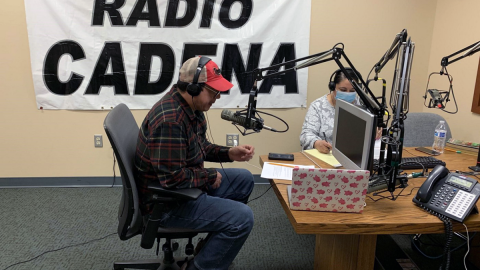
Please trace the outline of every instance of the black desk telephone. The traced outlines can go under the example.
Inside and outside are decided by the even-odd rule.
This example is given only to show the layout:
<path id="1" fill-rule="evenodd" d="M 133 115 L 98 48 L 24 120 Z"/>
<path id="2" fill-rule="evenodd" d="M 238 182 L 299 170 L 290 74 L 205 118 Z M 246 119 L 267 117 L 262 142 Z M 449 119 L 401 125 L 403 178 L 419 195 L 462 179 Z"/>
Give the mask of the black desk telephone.
<path id="1" fill-rule="evenodd" d="M 480 195 L 480 184 L 474 179 L 470 178 L 458 173 L 451 173 L 443 166 L 437 165 L 431 172 L 426 180 L 422 185 L 412 201 L 423 208 L 428 209 L 452 219 L 463 223 L 465 219 L 471 212 L 478 213 L 476 205 Z"/>

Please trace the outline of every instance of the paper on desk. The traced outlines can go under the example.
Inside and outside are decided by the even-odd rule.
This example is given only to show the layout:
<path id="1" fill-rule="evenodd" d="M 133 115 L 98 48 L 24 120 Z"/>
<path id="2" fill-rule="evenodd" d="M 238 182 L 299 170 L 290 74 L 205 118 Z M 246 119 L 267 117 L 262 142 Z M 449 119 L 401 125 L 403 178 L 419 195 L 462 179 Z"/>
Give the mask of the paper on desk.
<path id="1" fill-rule="evenodd" d="M 343 166 L 338 162 L 338 160 L 332 155 L 331 151 L 327 154 L 320 153 L 318 150 L 314 149 L 308 149 L 310 150 L 305 150 L 303 151 L 325 162 L 331 166 L 335 167 L 335 168 Z"/>
<path id="2" fill-rule="evenodd" d="M 263 166 L 262 172 L 261 175 L 262 178 L 271 179 L 273 179 L 292 180 L 293 170 L 294 167 L 314 168 L 314 165 L 305 165 L 287 164 L 281 163 L 265 162 Z"/>

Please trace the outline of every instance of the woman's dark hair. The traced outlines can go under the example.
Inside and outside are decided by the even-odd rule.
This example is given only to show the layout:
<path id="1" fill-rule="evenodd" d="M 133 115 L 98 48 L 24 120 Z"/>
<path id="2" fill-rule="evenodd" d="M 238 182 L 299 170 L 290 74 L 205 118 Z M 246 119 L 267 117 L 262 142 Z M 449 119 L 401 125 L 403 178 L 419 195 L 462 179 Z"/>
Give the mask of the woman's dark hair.
<path id="1" fill-rule="evenodd" d="M 344 79 L 348 79 L 347 78 L 344 73 L 341 70 L 337 72 L 336 73 L 333 80 L 334 83 L 337 84 L 344 80 Z M 356 75 L 351 68 L 346 68 L 346 71 L 351 78 L 356 82 L 358 83 L 359 82 L 359 78 Z"/>

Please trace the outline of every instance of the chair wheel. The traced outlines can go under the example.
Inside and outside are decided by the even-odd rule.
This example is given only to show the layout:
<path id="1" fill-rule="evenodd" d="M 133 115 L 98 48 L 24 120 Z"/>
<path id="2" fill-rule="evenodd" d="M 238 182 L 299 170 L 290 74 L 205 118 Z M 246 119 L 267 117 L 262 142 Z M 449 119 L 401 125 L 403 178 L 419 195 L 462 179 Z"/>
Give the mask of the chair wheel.
<path id="1" fill-rule="evenodd" d="M 187 244 L 185 250 L 185 254 L 188 255 L 192 255 L 194 252 L 194 248 L 193 244 Z"/>
<path id="2" fill-rule="evenodd" d="M 172 250 L 174 251 L 178 250 L 179 246 L 179 243 L 177 242 L 173 242 L 172 245 Z"/>

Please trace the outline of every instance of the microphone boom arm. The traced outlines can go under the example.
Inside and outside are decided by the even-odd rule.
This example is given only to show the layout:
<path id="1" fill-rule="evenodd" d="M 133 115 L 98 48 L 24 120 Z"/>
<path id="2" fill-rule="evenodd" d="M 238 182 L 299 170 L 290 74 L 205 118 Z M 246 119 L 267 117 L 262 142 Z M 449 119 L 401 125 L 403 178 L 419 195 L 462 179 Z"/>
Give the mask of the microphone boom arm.
<path id="1" fill-rule="evenodd" d="M 439 73 L 433 72 L 429 75 L 427 82 L 427 86 L 423 97 L 424 99 L 424 106 L 431 108 L 438 108 L 447 113 L 454 114 L 458 112 L 458 107 L 453 90 L 453 78 L 447 71 L 446 67 L 450 64 L 472 55 L 480 51 L 480 41 L 472 44 L 460 50 L 442 58 L 441 61 L 441 69 Z M 430 78 L 432 74 L 447 75 L 450 85 L 449 90 L 445 91 L 436 89 L 428 89 Z M 446 104 L 450 99 L 451 94 L 455 104 L 455 110 L 447 111 L 446 108 Z M 430 102 L 426 105 L 427 94 L 431 95 L 430 96 Z M 456 56 L 462 52 L 466 52 L 462 55 L 457 57 L 452 60 L 449 59 Z"/>
<path id="2" fill-rule="evenodd" d="M 396 35 L 394 41 L 393 41 L 391 46 L 377 63 L 374 67 L 375 73 L 375 78 L 378 78 L 378 75 L 386 64 L 396 55 L 402 43 L 406 42 L 407 38 L 407 30 L 403 29 L 401 32 Z"/>
<path id="3" fill-rule="evenodd" d="M 386 107 L 384 104 L 380 104 L 366 83 L 355 68 L 353 64 L 346 55 L 343 48 L 338 47 L 337 45 L 342 43 L 338 43 L 330 50 L 326 51 L 300 58 L 284 62 L 267 67 L 254 70 L 254 74 L 255 82 L 250 94 L 248 107 L 255 109 L 256 99 L 254 100 L 255 104 L 253 106 L 252 93 L 255 88 L 255 98 L 258 93 L 258 89 L 256 89 L 256 82 L 271 77 L 308 67 L 331 61 L 335 61 L 338 67 L 340 68 L 352 85 L 362 101 L 369 111 L 383 119 L 383 117 Z M 360 84 L 356 83 L 346 70 L 344 65 L 339 61 L 343 57 L 353 71 L 360 82 Z M 263 72 L 267 71 L 276 70 L 281 67 L 307 59 L 312 59 L 293 67 L 275 72 L 271 72 L 264 75 Z M 331 57 L 324 59 L 324 58 L 331 54 Z"/>
<path id="4" fill-rule="evenodd" d="M 292 67 L 294 68 L 284 69 L 283 71 L 273 72 L 263 76 L 263 72 L 266 71 L 275 70 L 280 67 L 285 66 L 289 64 L 298 62 L 304 60 L 310 59 L 312 58 L 321 56 L 331 51 L 331 50 L 328 51 L 322 52 L 304 57 L 284 62 L 267 67 L 263 68 L 256 69 L 252 72 L 255 72 L 254 76 L 256 81 L 260 81 L 266 78 L 272 77 L 278 75 L 286 73 L 293 71 L 295 71 L 301 68 Z M 315 65 L 324 62 L 332 60 L 330 58 L 329 60 L 317 62 L 314 62 L 308 65 L 309 66 Z M 306 67 L 308 66 L 303 66 Z"/>
<path id="5" fill-rule="evenodd" d="M 263 124 L 263 119 L 254 117 L 258 110 L 256 110 L 257 97 L 259 91 L 257 87 L 257 81 L 294 71 L 304 68 L 331 61 L 335 61 L 337 65 L 342 71 L 351 83 L 360 98 L 369 111 L 377 116 L 379 127 L 383 126 L 383 116 L 385 115 L 386 107 L 385 103 L 381 104 L 368 87 L 368 85 L 363 79 L 359 72 L 355 68 L 353 64 L 344 52 L 343 43 L 337 43 L 332 49 L 304 57 L 276 64 L 268 67 L 255 69 L 253 73 L 255 80 L 254 84 L 249 94 L 247 109 L 236 113 L 237 116 L 245 114 L 245 124 L 249 129 L 253 129 L 255 132 L 259 132 L 261 128 L 256 127 L 252 127 L 252 121 L 256 120 Z M 359 84 L 350 76 L 345 67 L 340 60 L 343 57 L 355 74 L 359 80 Z M 309 60 L 290 68 L 285 69 L 281 71 L 276 71 L 281 67 L 304 60 Z M 246 133 L 246 127 L 243 135 L 252 134 L 250 133 Z M 342 45 L 342 47 L 336 46 L 340 44 Z M 283 121 L 287 126 L 288 131 L 288 124 Z M 266 74 L 263 72 L 269 72 Z"/>
<path id="6" fill-rule="evenodd" d="M 468 56 L 470 56 L 480 51 L 480 41 L 478 41 L 456 52 L 442 58 L 441 60 L 441 64 L 442 68 L 441 69 L 440 74 L 443 75 L 445 69 L 448 65 L 464 58 Z M 452 60 L 449 59 L 465 51 L 468 50 L 470 50 L 469 51 L 460 56 L 457 57 Z"/>

